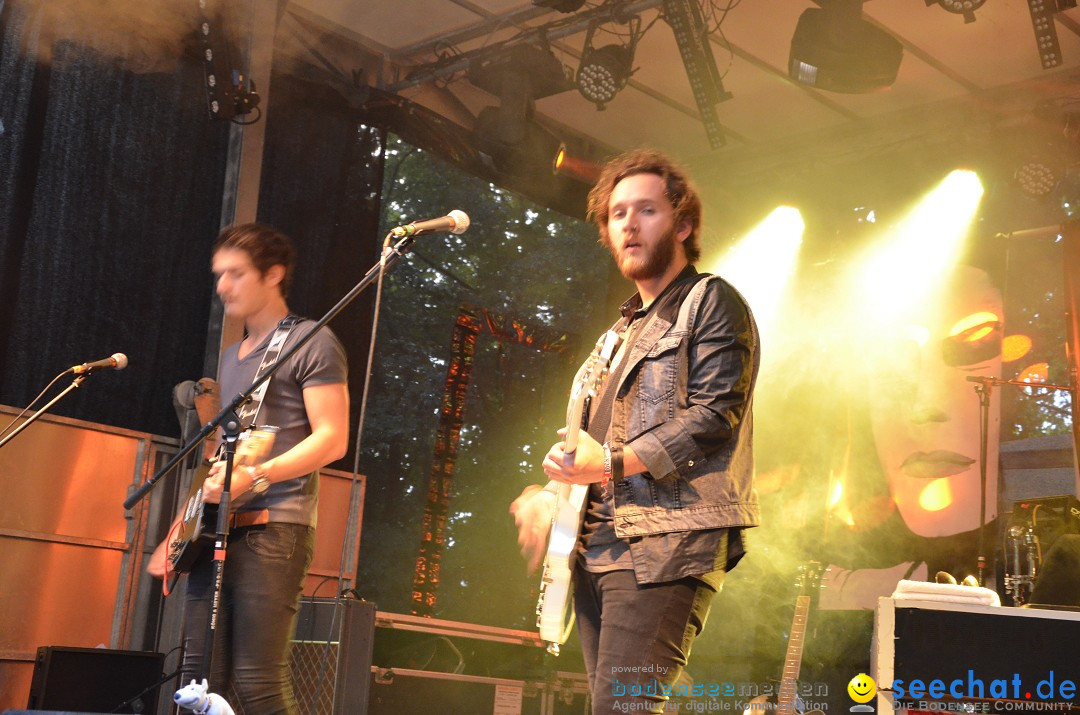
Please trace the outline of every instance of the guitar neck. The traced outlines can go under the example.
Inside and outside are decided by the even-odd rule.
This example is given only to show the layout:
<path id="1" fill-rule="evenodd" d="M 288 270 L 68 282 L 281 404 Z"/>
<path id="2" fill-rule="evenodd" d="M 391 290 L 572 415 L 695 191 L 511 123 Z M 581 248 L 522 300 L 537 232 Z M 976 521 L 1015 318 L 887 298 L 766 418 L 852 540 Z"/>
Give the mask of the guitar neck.
<path id="1" fill-rule="evenodd" d="M 785 713 L 792 713 L 796 712 L 797 681 L 801 668 L 806 628 L 811 597 L 807 595 L 799 595 L 796 600 L 795 611 L 789 637 L 778 699 L 778 710 Z"/>

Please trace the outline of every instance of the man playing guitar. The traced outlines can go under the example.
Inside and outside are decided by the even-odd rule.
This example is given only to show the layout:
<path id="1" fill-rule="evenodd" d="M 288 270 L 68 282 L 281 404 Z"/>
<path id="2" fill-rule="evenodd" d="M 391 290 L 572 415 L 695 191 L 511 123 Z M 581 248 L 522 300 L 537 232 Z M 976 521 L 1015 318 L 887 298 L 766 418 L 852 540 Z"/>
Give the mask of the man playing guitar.
<path id="1" fill-rule="evenodd" d="M 210 681 L 212 688 L 222 694 L 233 684 L 247 715 L 297 712 L 286 660 L 306 573 L 312 557 L 318 489 L 318 468 L 346 455 L 349 421 L 346 356 L 340 342 L 324 327 L 271 378 L 252 420 L 277 427 L 268 458 L 254 465 L 234 467 L 230 488 L 234 502 L 223 585 L 223 596 Z M 275 229 L 257 224 L 243 224 L 223 230 L 215 245 L 212 262 L 217 292 L 229 317 L 244 320 L 245 338 L 223 353 L 220 370 L 221 395 L 232 396 L 246 390 L 265 367 L 263 356 L 283 353 L 306 333 L 312 322 L 291 317 L 286 302 L 296 254 L 289 239 Z M 207 549 L 196 558 L 189 574 L 185 604 L 183 684 L 201 674 L 212 587 L 212 550 Z M 223 460 L 213 465 L 203 485 L 202 499 L 210 504 L 220 501 L 224 478 Z M 169 544 L 161 543 L 152 558 L 147 571 L 158 577 L 164 575 Z"/>
<path id="2" fill-rule="evenodd" d="M 740 295 L 723 279 L 697 273 L 693 266 L 700 254 L 701 202 L 682 170 L 658 152 L 639 150 L 609 161 L 589 196 L 589 213 L 623 275 L 637 286 L 613 329 L 622 339 L 572 452 L 563 441 L 552 446 L 542 464 L 550 485 L 527 488 L 511 507 L 523 553 L 533 566 L 539 564 L 549 534 L 560 485 L 588 485 L 573 571 L 574 606 L 595 714 L 630 710 L 660 712 L 688 657 L 726 572 L 743 556 L 742 528 L 758 525 L 759 514 L 753 479 L 751 401 L 759 360 L 758 334 L 750 310 Z"/>

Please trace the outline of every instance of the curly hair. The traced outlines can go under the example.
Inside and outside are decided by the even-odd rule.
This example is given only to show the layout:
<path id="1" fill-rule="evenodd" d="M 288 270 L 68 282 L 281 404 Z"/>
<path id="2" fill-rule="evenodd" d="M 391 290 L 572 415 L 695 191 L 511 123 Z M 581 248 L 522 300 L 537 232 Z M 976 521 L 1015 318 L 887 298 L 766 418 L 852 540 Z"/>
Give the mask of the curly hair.
<path id="1" fill-rule="evenodd" d="M 212 252 L 216 253 L 219 249 L 233 249 L 246 251 L 255 267 L 262 276 L 273 266 L 280 265 L 285 269 L 280 285 L 282 297 L 287 297 L 292 282 L 296 258 L 296 252 L 292 242 L 284 233 L 272 227 L 257 223 L 245 223 L 228 227 L 222 230 L 215 241 Z"/>
<path id="2" fill-rule="evenodd" d="M 685 170 L 659 151 L 648 149 L 638 149 L 615 157 L 606 163 L 588 197 L 587 218 L 595 222 L 599 229 L 601 243 L 610 249 L 611 243 L 607 228 L 610 197 L 617 184 L 627 177 L 645 173 L 657 175 L 664 181 L 665 193 L 673 208 L 675 226 L 681 225 L 684 221 L 690 223 L 691 231 L 683 245 L 688 263 L 695 263 L 700 257 L 700 230 L 703 210 L 701 201 Z"/>

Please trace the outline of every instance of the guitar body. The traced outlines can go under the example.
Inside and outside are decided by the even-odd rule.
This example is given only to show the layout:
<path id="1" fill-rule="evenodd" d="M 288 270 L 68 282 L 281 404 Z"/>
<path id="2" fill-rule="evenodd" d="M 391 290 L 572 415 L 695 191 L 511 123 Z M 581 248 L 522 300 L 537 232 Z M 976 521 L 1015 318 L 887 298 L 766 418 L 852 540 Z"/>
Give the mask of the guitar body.
<path id="1" fill-rule="evenodd" d="M 561 484 L 558 490 L 543 568 L 537 610 L 537 625 L 541 639 L 547 643 L 547 651 L 558 656 L 560 646 L 565 643 L 573 626 L 573 565 L 577 543 L 588 499 L 589 486 Z M 587 417 L 587 401 L 596 394 L 619 342 L 619 334 L 609 330 L 601 339 L 575 380 L 568 408 L 567 428 L 563 442 L 564 454 L 574 454 L 582 423 Z"/>
<path id="2" fill-rule="evenodd" d="M 562 484 L 559 489 L 547 553 L 544 563 L 537 612 L 537 625 L 541 639 L 550 644 L 547 649 L 557 655 L 559 645 L 564 644 L 574 623 L 572 603 L 572 569 L 579 532 L 588 498 L 589 486 Z"/>
<path id="3" fill-rule="evenodd" d="M 167 557 L 170 563 L 170 570 L 180 574 L 188 572 L 204 549 L 212 545 L 216 537 L 216 522 L 219 505 L 203 502 L 203 486 L 211 468 L 211 462 L 205 460 L 194 474 L 189 492 L 184 504 L 179 528 L 169 545 Z M 249 430 L 241 435 L 238 441 L 234 467 L 258 463 L 264 459 L 269 452 L 276 435 L 276 428 L 269 427 Z"/>
<path id="4" fill-rule="evenodd" d="M 213 526 L 216 522 L 218 505 L 205 503 L 202 499 L 203 485 L 209 473 L 210 464 L 204 461 L 193 475 L 191 487 L 184 503 L 181 524 L 169 545 L 167 557 L 171 565 L 169 570 L 179 573 L 188 573 L 203 550 L 213 544 L 216 534 Z"/>

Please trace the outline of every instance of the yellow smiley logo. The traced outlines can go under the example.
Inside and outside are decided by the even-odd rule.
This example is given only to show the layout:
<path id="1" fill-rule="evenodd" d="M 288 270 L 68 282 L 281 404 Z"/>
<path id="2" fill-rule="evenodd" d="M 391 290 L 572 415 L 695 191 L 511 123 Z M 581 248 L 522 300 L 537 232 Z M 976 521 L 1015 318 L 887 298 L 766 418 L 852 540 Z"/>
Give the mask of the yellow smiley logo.
<path id="1" fill-rule="evenodd" d="M 848 693 L 852 700 L 858 703 L 867 703 L 876 695 L 876 685 L 873 679 L 864 673 L 860 673 L 849 682 L 847 688 Z"/>

